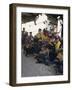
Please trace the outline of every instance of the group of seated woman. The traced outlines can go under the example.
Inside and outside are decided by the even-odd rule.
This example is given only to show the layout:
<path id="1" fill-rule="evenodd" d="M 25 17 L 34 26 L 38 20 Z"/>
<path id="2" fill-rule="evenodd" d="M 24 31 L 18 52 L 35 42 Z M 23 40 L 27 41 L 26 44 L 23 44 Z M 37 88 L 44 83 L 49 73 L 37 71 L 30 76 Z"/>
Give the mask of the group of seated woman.
<path id="1" fill-rule="evenodd" d="M 52 30 L 52 32 L 48 32 L 45 28 L 43 31 L 40 29 L 39 29 L 37 34 L 33 37 L 32 33 L 31 31 L 28 36 L 28 33 L 28 32 L 23 31 L 22 34 L 22 47 L 24 51 L 25 55 L 25 56 L 29 56 L 32 55 L 36 58 L 37 62 L 35 63 L 42 63 L 46 65 L 55 64 L 56 66 L 56 71 L 62 74 L 63 74 L 63 42 L 62 38 L 61 38 L 56 34 L 54 34 Z"/>

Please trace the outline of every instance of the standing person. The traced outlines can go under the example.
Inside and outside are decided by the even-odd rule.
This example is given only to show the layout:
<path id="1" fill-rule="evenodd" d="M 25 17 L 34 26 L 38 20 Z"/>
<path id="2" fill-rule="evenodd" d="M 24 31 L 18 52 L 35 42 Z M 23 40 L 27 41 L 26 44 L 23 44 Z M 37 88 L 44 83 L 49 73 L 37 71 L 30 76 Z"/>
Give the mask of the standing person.
<path id="1" fill-rule="evenodd" d="M 31 31 L 29 34 L 29 42 L 32 42 L 33 40 L 33 36 Z"/>
<path id="2" fill-rule="evenodd" d="M 60 16 L 57 17 L 58 21 L 58 27 L 57 32 L 59 37 L 61 38 L 62 34 L 61 36 L 63 28 L 63 22 Z"/>
<path id="3" fill-rule="evenodd" d="M 41 29 L 39 29 L 37 34 L 36 35 L 36 36 L 41 42 L 42 38 L 42 34 L 43 34 Z"/>
<path id="4" fill-rule="evenodd" d="M 48 31 L 45 29 L 43 29 L 42 41 L 43 44 L 48 45 L 49 39 L 48 35 Z"/>
<path id="5" fill-rule="evenodd" d="M 25 42 L 24 49 L 25 52 L 25 56 L 29 56 L 30 49 L 29 46 L 30 46 L 29 43 L 29 39 L 28 32 L 26 32 Z"/>
<path id="6" fill-rule="evenodd" d="M 61 43 L 59 37 L 56 37 L 55 40 L 55 46 L 57 52 L 60 48 Z"/>
<path id="7" fill-rule="evenodd" d="M 21 38 L 22 42 L 22 46 L 24 49 L 25 40 L 26 36 L 26 32 L 24 27 L 23 30 L 21 34 L 22 34 Z"/>
<path id="8" fill-rule="evenodd" d="M 32 33 L 33 32 L 30 32 L 28 37 L 29 43 L 29 54 L 32 54 L 33 52 L 33 48 L 32 50 L 33 46 L 33 38 L 34 40 Z"/>

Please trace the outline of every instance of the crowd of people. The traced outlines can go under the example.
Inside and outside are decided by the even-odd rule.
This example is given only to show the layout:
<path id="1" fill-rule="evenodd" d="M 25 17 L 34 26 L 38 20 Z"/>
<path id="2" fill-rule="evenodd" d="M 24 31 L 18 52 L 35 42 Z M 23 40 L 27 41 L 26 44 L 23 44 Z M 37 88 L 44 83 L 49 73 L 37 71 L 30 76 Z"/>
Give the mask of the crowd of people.
<path id="1" fill-rule="evenodd" d="M 56 73 L 60 72 L 58 73 L 63 74 L 63 37 L 61 36 L 60 38 L 57 31 L 56 30 L 56 26 L 55 24 L 53 30 L 49 31 L 45 28 L 42 30 L 39 28 L 38 33 L 34 36 L 33 37 L 32 32 L 29 32 L 29 33 L 25 31 L 25 28 L 23 28 L 22 35 L 22 45 L 23 51 L 26 57 L 30 56 L 31 55 L 38 61 L 35 63 L 42 63 L 46 65 L 49 65 L 54 64 L 55 66 Z"/>

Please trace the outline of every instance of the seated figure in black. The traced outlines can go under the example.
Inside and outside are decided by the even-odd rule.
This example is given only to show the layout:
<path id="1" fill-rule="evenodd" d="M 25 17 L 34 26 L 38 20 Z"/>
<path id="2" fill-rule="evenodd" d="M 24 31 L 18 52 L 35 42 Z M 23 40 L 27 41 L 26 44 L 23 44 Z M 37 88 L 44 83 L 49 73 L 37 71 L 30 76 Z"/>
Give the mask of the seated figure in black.
<path id="1" fill-rule="evenodd" d="M 52 64 L 53 64 L 56 56 L 56 53 L 54 41 L 55 41 L 53 37 L 51 35 L 50 40 L 50 41 L 48 45 L 49 51 L 49 59 L 51 63 Z"/>
<path id="2" fill-rule="evenodd" d="M 35 36 L 33 40 L 32 51 L 34 56 L 38 56 L 37 55 L 39 52 L 41 48 L 41 46 L 38 38 Z"/>
<path id="3" fill-rule="evenodd" d="M 63 74 L 63 50 L 62 49 L 58 51 L 57 54 L 55 61 L 56 67 L 56 73 Z"/>
<path id="4" fill-rule="evenodd" d="M 44 63 L 46 65 L 50 64 L 48 63 L 49 61 L 49 50 L 47 46 L 42 46 L 41 48 L 41 52 L 40 50 L 38 57 L 37 58 L 37 63 Z"/>

